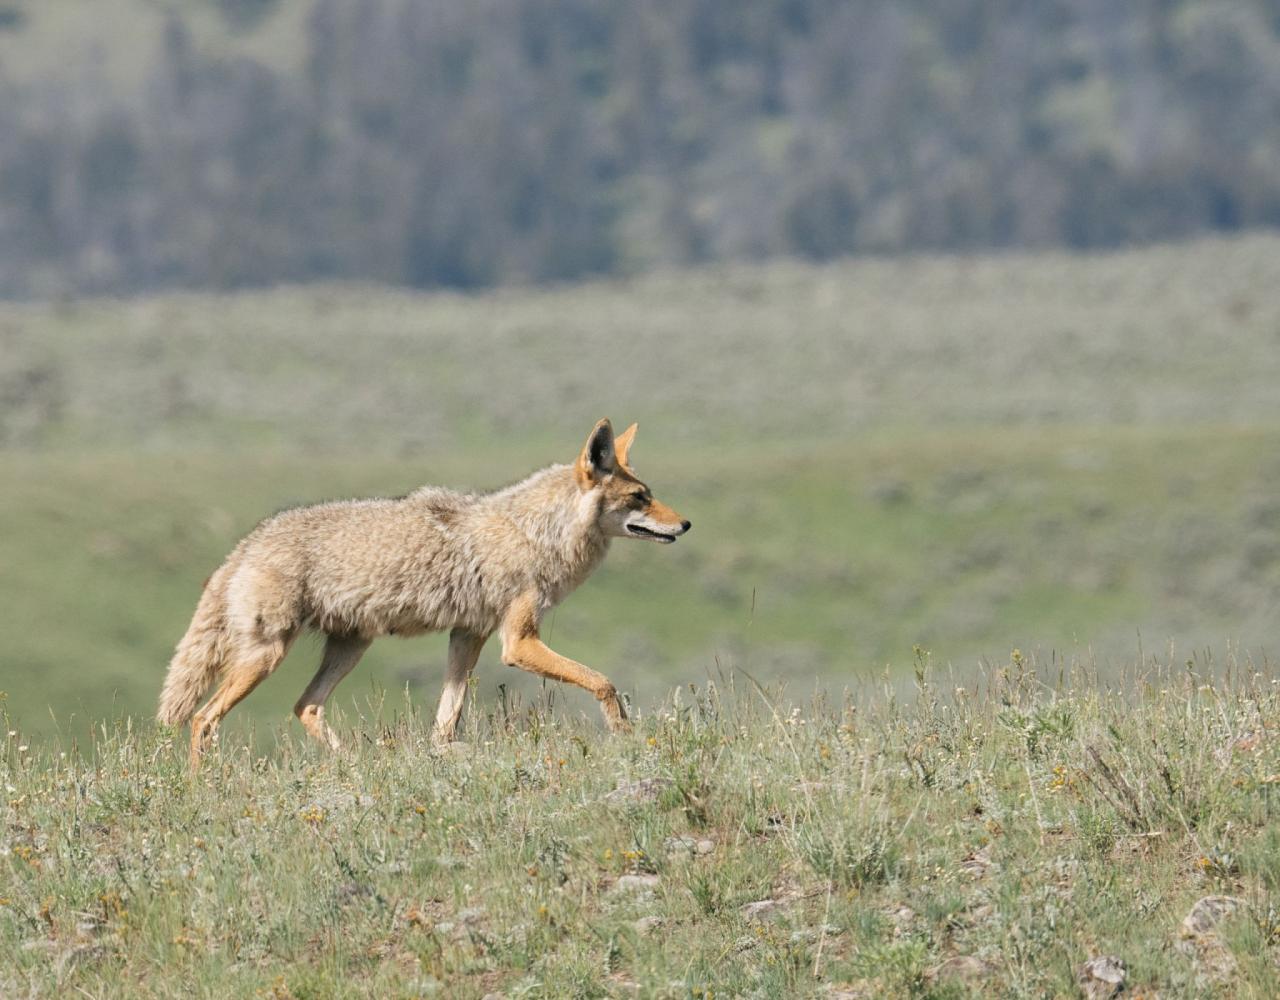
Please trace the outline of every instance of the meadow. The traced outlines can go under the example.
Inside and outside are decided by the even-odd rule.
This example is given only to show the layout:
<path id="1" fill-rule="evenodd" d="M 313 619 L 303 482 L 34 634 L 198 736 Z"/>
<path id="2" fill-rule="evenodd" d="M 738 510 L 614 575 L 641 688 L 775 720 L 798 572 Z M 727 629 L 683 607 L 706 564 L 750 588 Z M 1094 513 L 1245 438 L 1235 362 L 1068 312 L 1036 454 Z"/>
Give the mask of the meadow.
<path id="1" fill-rule="evenodd" d="M 909 677 L 914 644 L 966 675 L 1017 648 L 1119 666 L 1146 651 L 1267 650 L 1280 582 L 1280 237 L 1258 235 L 1094 256 L 1051 254 L 718 268 L 567 287 L 462 296 L 336 285 L 248 293 L 0 305 L 0 686 L 23 733 L 84 739 L 98 720 L 149 715 L 170 649 L 185 627 L 204 579 L 255 521 L 282 507 L 340 496 L 401 494 L 426 481 L 479 489 L 501 486 L 548 462 L 571 460 L 596 418 L 641 423 L 634 461 L 659 495 L 693 520 L 696 530 L 670 550 L 618 543 L 600 571 L 549 622 L 552 645 L 607 672 L 640 704 L 729 668 L 788 682 L 797 697 L 879 676 Z M 435 699 L 444 640 L 380 641 L 334 698 L 341 710 L 403 695 Z M 316 643 L 303 644 L 233 718 L 282 723 L 319 656 Z M 485 649 L 476 695 L 490 705 L 502 686 L 529 701 L 542 693 Z M 571 711 L 593 708 L 566 692 Z"/>
<path id="2" fill-rule="evenodd" d="M 1268 656 L 1280 589 L 1280 237 L 1259 235 L 1083 257 L 1051 254 L 719 268 L 579 286 L 461 296 L 336 285 L 248 293 L 0 305 L 0 698 L 5 716 L 0 854 L 0 995 L 825 997 L 1110 996 L 1269 997 L 1278 991 L 1277 676 Z M 608 738 L 584 694 L 540 685 L 482 654 L 458 750 L 432 754 L 426 735 L 442 673 L 443 639 L 382 640 L 330 702 L 348 751 L 331 757 L 306 744 L 287 710 L 311 674 L 319 645 L 308 641 L 232 716 L 203 772 L 188 778 L 182 736 L 149 721 L 165 665 L 207 575 L 257 519 L 285 506 L 339 496 L 400 494 L 426 481 L 490 489 L 574 454 L 599 416 L 641 424 L 633 460 L 658 494 L 695 522 L 691 534 L 669 549 L 618 543 L 600 571 L 546 623 L 550 645 L 606 671 L 631 698 L 637 732 Z"/>
<path id="3" fill-rule="evenodd" d="M 678 691 L 640 717 L 634 734 L 613 738 L 538 705 L 473 717 L 461 748 L 433 754 L 423 719 L 411 705 L 389 726 L 366 720 L 346 753 L 332 757 L 293 734 L 259 755 L 227 741 L 193 780 L 170 733 L 119 726 L 96 742 L 92 759 L 6 739 L 0 759 L 6 790 L 0 929 L 0 991 L 9 996 L 182 997 L 757 997 L 1112 997 L 1272 998 L 1280 988 L 1280 840 L 1275 792 L 1280 782 L 1280 677 L 1259 663 L 1146 660 L 1109 683 L 1092 664 L 1040 664 L 1016 651 L 968 686 L 918 652 L 913 690 L 902 698 L 869 685 L 840 701 L 788 702 L 740 675 Z"/>

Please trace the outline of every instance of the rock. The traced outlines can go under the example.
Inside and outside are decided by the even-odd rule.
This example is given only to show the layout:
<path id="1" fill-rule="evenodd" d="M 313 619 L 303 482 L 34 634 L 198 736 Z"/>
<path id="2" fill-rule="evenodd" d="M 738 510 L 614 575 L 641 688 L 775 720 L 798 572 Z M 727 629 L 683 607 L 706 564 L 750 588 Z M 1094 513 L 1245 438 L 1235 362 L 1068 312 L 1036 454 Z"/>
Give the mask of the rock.
<path id="1" fill-rule="evenodd" d="M 696 843 L 695 838 L 688 836 L 674 836 L 666 839 L 664 843 L 664 849 L 668 854 L 675 855 L 690 855 L 694 853 Z"/>
<path id="2" fill-rule="evenodd" d="M 802 928 L 795 931 L 790 935 L 791 944 L 812 944 L 824 937 L 829 938 L 836 937 L 842 933 L 842 928 L 832 924 L 824 924 L 817 928 Z"/>
<path id="3" fill-rule="evenodd" d="M 657 874 L 628 874 L 618 877 L 611 890 L 616 893 L 650 891 L 660 885 L 661 879 Z"/>
<path id="4" fill-rule="evenodd" d="M 970 982 L 988 978 L 995 970 L 991 964 L 975 956 L 952 956 L 930 972 L 929 977 L 933 981 L 947 979 Z"/>
<path id="5" fill-rule="evenodd" d="M 715 842 L 709 839 L 698 839 L 688 835 L 671 837 L 665 841 L 664 848 L 668 854 L 679 855 L 704 855 L 712 853 L 715 848 Z"/>
<path id="6" fill-rule="evenodd" d="M 887 912 L 887 916 L 893 925 L 893 931 L 895 938 L 907 932 L 915 920 L 917 915 L 914 910 L 907 906 L 901 905 Z"/>
<path id="7" fill-rule="evenodd" d="M 1098 956 L 1089 960 L 1082 965 L 1078 973 L 1077 980 L 1083 994 L 1089 1000 L 1107 1000 L 1119 994 L 1123 989 L 1127 971 L 1123 961 L 1116 956 Z"/>
<path id="8" fill-rule="evenodd" d="M 959 864 L 960 869 L 972 878 L 977 879 L 984 877 L 992 866 L 991 853 L 991 847 L 989 845 L 967 855 Z"/>
<path id="9" fill-rule="evenodd" d="M 675 783 L 672 779 L 664 777 L 647 777 L 634 782 L 622 784 L 604 796 L 605 801 L 618 802 L 649 802 L 656 801 L 664 791 L 672 787 Z"/>
<path id="10" fill-rule="evenodd" d="M 1177 950 L 1193 959 L 1200 972 L 1213 980 L 1224 981 L 1237 970 L 1236 959 L 1218 933 L 1220 923 L 1246 907 L 1245 900 L 1231 896 L 1206 896 L 1195 903 L 1181 925 L 1181 940 L 1176 943 Z"/>
<path id="11" fill-rule="evenodd" d="M 1182 932 L 1184 937 L 1202 937 L 1215 932 L 1218 924 L 1245 906 L 1245 901 L 1237 897 L 1229 896 L 1206 896 L 1196 902 L 1182 923 Z"/>
<path id="12" fill-rule="evenodd" d="M 993 905 L 983 902 L 965 910 L 964 915 L 965 922 L 972 927 L 983 923 L 993 917 L 995 913 L 995 909 Z"/>
<path id="13" fill-rule="evenodd" d="M 783 913 L 785 906 L 784 901 L 776 899 L 765 899 L 747 903 L 741 907 L 740 911 L 744 919 L 753 922 L 761 922 L 774 919 Z"/>

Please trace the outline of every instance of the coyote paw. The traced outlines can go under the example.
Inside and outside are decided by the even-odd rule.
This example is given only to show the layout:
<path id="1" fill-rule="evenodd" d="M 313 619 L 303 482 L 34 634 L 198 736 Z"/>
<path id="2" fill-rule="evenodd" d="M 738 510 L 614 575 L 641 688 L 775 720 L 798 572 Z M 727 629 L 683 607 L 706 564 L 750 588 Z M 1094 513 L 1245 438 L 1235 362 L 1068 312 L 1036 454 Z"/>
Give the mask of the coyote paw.
<path id="1" fill-rule="evenodd" d="M 633 728 L 630 722 L 624 718 L 618 719 L 609 719 L 608 724 L 611 732 L 617 734 L 629 734 L 633 732 Z"/>

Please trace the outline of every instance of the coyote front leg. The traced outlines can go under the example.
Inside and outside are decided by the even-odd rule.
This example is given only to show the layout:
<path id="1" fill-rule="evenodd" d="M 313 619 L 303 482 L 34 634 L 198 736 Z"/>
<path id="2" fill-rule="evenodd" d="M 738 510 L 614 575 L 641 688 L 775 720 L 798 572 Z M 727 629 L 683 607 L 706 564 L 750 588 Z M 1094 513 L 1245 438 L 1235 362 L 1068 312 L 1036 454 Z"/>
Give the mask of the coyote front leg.
<path id="1" fill-rule="evenodd" d="M 630 728 L 624 706 L 613 684 L 603 675 L 586 666 L 553 651 L 542 642 L 539 636 L 535 598 L 523 597 L 514 603 L 508 613 L 502 627 L 503 663 L 547 677 L 577 685 L 593 693 L 599 702 L 609 729 L 614 732 L 629 732 Z"/>
<path id="2" fill-rule="evenodd" d="M 447 675 L 440 699 L 432 740 L 438 745 L 446 744 L 453 740 L 456 727 L 464 702 L 467 682 L 487 637 L 475 634 L 460 628 L 454 628 L 450 634 Z"/>

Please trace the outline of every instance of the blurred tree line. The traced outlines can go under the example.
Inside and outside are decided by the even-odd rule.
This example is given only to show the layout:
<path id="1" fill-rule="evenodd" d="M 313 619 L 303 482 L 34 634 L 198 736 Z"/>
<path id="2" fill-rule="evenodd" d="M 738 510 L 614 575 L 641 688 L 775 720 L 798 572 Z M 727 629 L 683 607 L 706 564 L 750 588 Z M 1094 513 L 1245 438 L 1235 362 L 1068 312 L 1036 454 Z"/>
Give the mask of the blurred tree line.
<path id="1" fill-rule="evenodd" d="M 791 254 L 818 259 L 859 252 L 1042 246 L 1101 247 L 1217 229 L 1280 224 L 1280 0 L 858 0 L 431 0 L 201 0 L 219 7 L 228 32 L 255 32 L 283 4 L 306 3 L 304 68 L 287 70 L 194 42 L 186 5 L 174 5 L 140 91 L 126 95 L 87 68 L 58 66 L 19 81 L 0 68 L 0 295 L 128 291 L 170 286 L 225 287 L 337 277 L 462 288 L 630 271 L 658 265 Z M 23 7 L 0 4 L 0 32 L 23 32 Z"/>

